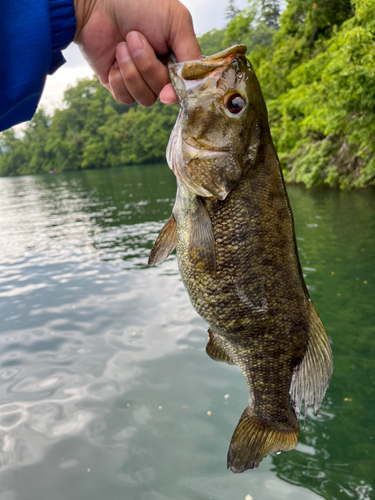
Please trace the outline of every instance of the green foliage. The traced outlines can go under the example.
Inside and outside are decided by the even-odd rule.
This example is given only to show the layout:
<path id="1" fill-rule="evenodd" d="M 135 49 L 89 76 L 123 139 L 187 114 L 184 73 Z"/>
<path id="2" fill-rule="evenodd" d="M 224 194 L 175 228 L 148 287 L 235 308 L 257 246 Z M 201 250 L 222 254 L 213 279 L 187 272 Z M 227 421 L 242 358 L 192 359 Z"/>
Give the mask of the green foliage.
<path id="1" fill-rule="evenodd" d="M 246 44 L 250 52 L 255 47 L 267 47 L 271 45 L 275 32 L 278 28 L 279 8 L 279 0 L 249 0 L 248 5 L 243 11 L 239 11 L 236 7 L 234 1 L 229 1 L 226 11 L 226 17 L 228 20 L 228 24 L 226 28 L 220 30 L 214 29 L 206 33 L 198 38 L 202 51 L 203 55 L 210 55 L 218 52 L 229 46 L 237 44 Z"/>
<path id="2" fill-rule="evenodd" d="M 361 186 L 375 180 L 375 0 L 355 0 L 355 15 L 343 23 L 340 28 L 333 31 L 333 36 L 322 44 L 322 50 L 313 57 L 297 66 L 286 76 L 288 87 L 269 103 L 271 128 L 286 174 L 287 181 L 302 182 L 308 185 L 323 183 L 344 188 L 350 186 Z"/>
<path id="3" fill-rule="evenodd" d="M 316 2 L 309 0 L 290 0 L 280 19 L 283 34 L 300 38 L 305 38 L 306 45 L 311 46 L 320 38 L 329 38 L 332 34 L 334 27 L 339 26 L 346 20 L 354 14 L 350 0 L 331 0 L 327 1 L 321 0 L 316 0 Z"/>
<path id="4" fill-rule="evenodd" d="M 223 44 L 246 43 L 250 51 L 250 58 L 256 70 L 268 106 L 271 131 L 288 182 L 302 182 L 308 186 L 324 183 L 340 187 L 361 186 L 375 181 L 375 0 L 332 0 L 328 2 L 321 0 L 289 0 L 285 10 L 278 20 L 278 3 L 271 0 L 253 1 L 229 23 Z"/>
<path id="5" fill-rule="evenodd" d="M 280 6 L 278 0 L 261 0 L 261 19 L 267 27 L 274 29 L 279 29 Z"/>
<path id="6" fill-rule="evenodd" d="M 222 44 L 223 47 L 238 44 L 245 44 L 250 52 L 255 46 L 266 47 L 272 43 L 273 37 L 278 26 L 277 21 L 279 16 L 278 9 L 278 0 L 248 0 L 248 4 L 246 8 L 233 17 L 228 24 Z"/>
<path id="7" fill-rule="evenodd" d="M 65 109 L 55 111 L 51 119 L 40 109 L 28 124 L 23 137 L 17 138 L 12 129 L 0 134 L 0 175 L 6 176 L 48 172 L 55 169 L 59 172 L 84 169 L 107 168 L 123 165 L 158 162 L 164 160 L 169 136 L 177 115 L 176 106 L 165 106 L 157 102 L 152 108 L 144 108 L 135 105 L 125 106 L 116 102 L 111 95 L 99 82 L 97 78 L 82 80 L 65 92 L 64 97 Z"/>
<path id="8" fill-rule="evenodd" d="M 308 186 L 326 184 L 343 188 L 362 186 L 375 181 L 375 0 L 293 0 L 289 0 L 280 16 L 280 0 L 250 0 L 244 10 L 238 11 L 234 0 L 230 0 L 226 9 L 227 27 L 221 30 L 214 29 L 198 38 L 203 52 L 207 55 L 215 53 L 230 45 L 244 42 L 248 47 L 248 54 L 257 73 L 268 107 L 271 132 L 288 182 L 302 182 Z M 109 92 L 95 79 L 81 81 L 65 92 L 64 109 L 58 110 L 49 118 L 41 109 L 27 126 L 24 134 L 20 139 L 11 129 L 0 135 L 0 175 L 15 175 L 46 172 L 55 168 L 59 171 L 95 168 L 112 168 L 120 165 L 156 162 L 164 159 L 168 138 L 177 114 L 177 109 L 156 103 L 153 107 L 124 106 L 114 101 Z"/>
<path id="9" fill-rule="evenodd" d="M 46 171 L 46 166 L 50 159 L 49 154 L 45 149 L 45 137 L 49 127 L 50 119 L 41 109 L 35 115 L 33 119 L 28 125 L 22 140 L 17 137 L 13 129 L 8 130 L 0 134 L 0 175 L 5 176 L 11 176 L 25 174 L 40 173 Z"/>
<path id="10" fill-rule="evenodd" d="M 255 21 L 257 17 L 257 10 L 256 5 L 251 2 L 249 2 L 248 6 L 242 11 L 233 18 L 228 24 L 223 42 L 225 46 L 239 44 L 243 43 L 248 44 L 250 40 L 250 36 L 254 28 Z"/>
<path id="11" fill-rule="evenodd" d="M 235 0 L 229 0 L 227 6 L 225 10 L 225 17 L 228 21 L 229 22 L 237 16 L 240 12 L 236 5 Z"/>
<path id="12" fill-rule="evenodd" d="M 220 52 L 224 47 L 224 42 L 223 44 L 225 33 L 225 29 L 220 30 L 214 29 L 197 38 L 199 42 L 203 55 L 211 55 Z"/>

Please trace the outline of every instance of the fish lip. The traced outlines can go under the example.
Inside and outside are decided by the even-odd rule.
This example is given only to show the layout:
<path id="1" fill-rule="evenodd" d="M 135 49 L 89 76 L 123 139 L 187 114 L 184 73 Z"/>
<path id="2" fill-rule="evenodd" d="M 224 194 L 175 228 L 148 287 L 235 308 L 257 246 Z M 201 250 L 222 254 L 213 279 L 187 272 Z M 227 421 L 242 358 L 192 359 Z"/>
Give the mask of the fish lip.
<path id="1" fill-rule="evenodd" d="M 183 146 L 184 153 L 188 155 L 189 160 L 204 159 L 216 159 L 227 155 L 229 153 L 226 151 L 211 149 L 198 148 L 185 143 Z"/>
<path id="2" fill-rule="evenodd" d="M 212 160 L 221 158 L 227 156 L 229 152 L 215 149 L 209 149 L 192 146 L 188 143 L 184 143 L 183 148 L 184 154 L 188 156 L 189 160 L 187 161 L 210 159 Z"/>
<path id="3" fill-rule="evenodd" d="M 184 82 L 181 76 L 181 72 L 182 68 L 185 63 L 177 63 L 174 54 L 171 54 L 168 61 L 168 70 L 170 79 L 173 87 L 177 95 L 180 105 L 186 93 L 185 88 Z"/>
<path id="4" fill-rule="evenodd" d="M 225 148 L 207 148 L 201 145 L 196 139 L 191 137 L 192 138 L 184 139 L 183 140 L 184 145 L 187 145 L 189 149 L 192 149 L 198 151 L 210 153 L 216 153 L 221 154 L 219 153 L 227 154 L 231 151 Z"/>
<path id="5" fill-rule="evenodd" d="M 210 56 L 206 56 L 205 59 L 210 60 L 224 59 L 231 55 L 245 55 L 247 51 L 247 47 L 243 44 L 237 44 L 221 51 L 221 52 L 214 54 Z"/>

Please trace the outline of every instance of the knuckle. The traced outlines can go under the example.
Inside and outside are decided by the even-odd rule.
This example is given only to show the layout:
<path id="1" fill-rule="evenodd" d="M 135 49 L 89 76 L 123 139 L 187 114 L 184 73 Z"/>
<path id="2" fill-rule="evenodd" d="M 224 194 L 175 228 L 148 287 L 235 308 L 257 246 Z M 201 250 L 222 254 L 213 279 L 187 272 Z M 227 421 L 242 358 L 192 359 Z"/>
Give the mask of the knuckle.
<path id="1" fill-rule="evenodd" d="M 142 106 L 146 107 L 150 107 L 151 106 L 155 103 L 156 99 L 156 96 L 154 95 L 142 99 L 142 103 L 140 100 L 139 102 Z"/>
<path id="2" fill-rule="evenodd" d="M 137 61 L 137 66 L 140 72 L 143 73 L 149 73 L 153 71 L 154 69 L 154 61 L 149 57 L 145 55 L 143 57 L 141 56 L 140 55 Z"/>
<path id="3" fill-rule="evenodd" d="M 114 96 L 115 101 L 120 102 L 121 102 L 121 99 L 118 93 L 114 90 L 112 92 L 113 98 Z"/>
<path id="4" fill-rule="evenodd" d="M 135 100 L 134 98 L 129 95 L 125 96 L 124 96 L 122 101 L 124 105 L 125 104 L 128 105 L 132 104 Z"/>
<path id="5" fill-rule="evenodd" d="M 119 87 L 122 85 L 123 85 L 122 77 L 120 71 L 111 70 L 109 74 L 109 82 L 112 88 L 113 87 Z"/>
<path id="6" fill-rule="evenodd" d="M 115 85 L 113 82 L 111 85 L 111 92 L 114 98 L 117 102 L 122 102 L 123 96 L 123 90 L 120 85 Z"/>
<path id="7" fill-rule="evenodd" d="M 112 92 L 114 99 L 118 102 L 128 105 L 133 103 L 134 102 L 134 98 L 128 93 L 124 87 L 120 88 L 122 89 L 117 88 L 113 89 L 113 92 Z"/>
<path id="8" fill-rule="evenodd" d="M 127 86 L 136 86 L 139 81 L 140 76 L 137 70 L 133 69 L 129 69 L 124 75 L 124 82 L 125 80 Z"/>

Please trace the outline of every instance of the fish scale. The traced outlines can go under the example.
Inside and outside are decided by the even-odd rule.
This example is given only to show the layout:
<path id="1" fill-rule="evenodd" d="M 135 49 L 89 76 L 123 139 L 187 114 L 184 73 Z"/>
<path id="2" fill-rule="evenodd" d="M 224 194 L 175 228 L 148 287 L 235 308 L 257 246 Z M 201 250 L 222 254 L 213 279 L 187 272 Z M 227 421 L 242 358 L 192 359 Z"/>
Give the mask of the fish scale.
<path id="1" fill-rule="evenodd" d="M 234 473 L 257 467 L 268 453 L 291 450 L 297 445 L 299 434 L 298 419 L 303 399 L 306 405 L 313 404 L 317 413 L 329 383 L 332 372 L 332 355 L 328 338 L 305 285 L 298 257 L 293 219 L 276 152 L 270 135 L 266 108 L 256 76 L 245 54 L 245 46 L 235 46 L 213 56 L 197 61 L 169 64 L 171 79 L 180 101 L 181 110 L 169 143 L 167 155 L 169 165 L 176 175 L 178 188 L 172 215 L 157 239 L 150 255 L 149 265 L 164 261 L 176 245 L 178 263 L 182 279 L 194 308 L 210 326 L 206 351 L 211 358 L 239 366 L 248 385 L 249 401 L 233 434 L 228 453 L 227 465 Z"/>

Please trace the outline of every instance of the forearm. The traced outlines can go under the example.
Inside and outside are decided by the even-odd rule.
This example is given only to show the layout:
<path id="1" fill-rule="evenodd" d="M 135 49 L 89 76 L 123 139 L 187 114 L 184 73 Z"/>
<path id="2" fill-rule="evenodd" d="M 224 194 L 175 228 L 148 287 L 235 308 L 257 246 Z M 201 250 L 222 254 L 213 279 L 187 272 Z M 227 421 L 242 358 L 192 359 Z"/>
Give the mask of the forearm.
<path id="1" fill-rule="evenodd" d="M 34 114 L 42 92 L 47 74 L 51 74 L 65 62 L 61 52 L 73 39 L 75 32 L 75 20 L 73 0 L 0 0 L 1 17 L 0 21 L 1 45 L 0 72 L 0 131 L 23 121 L 29 120 Z"/>

